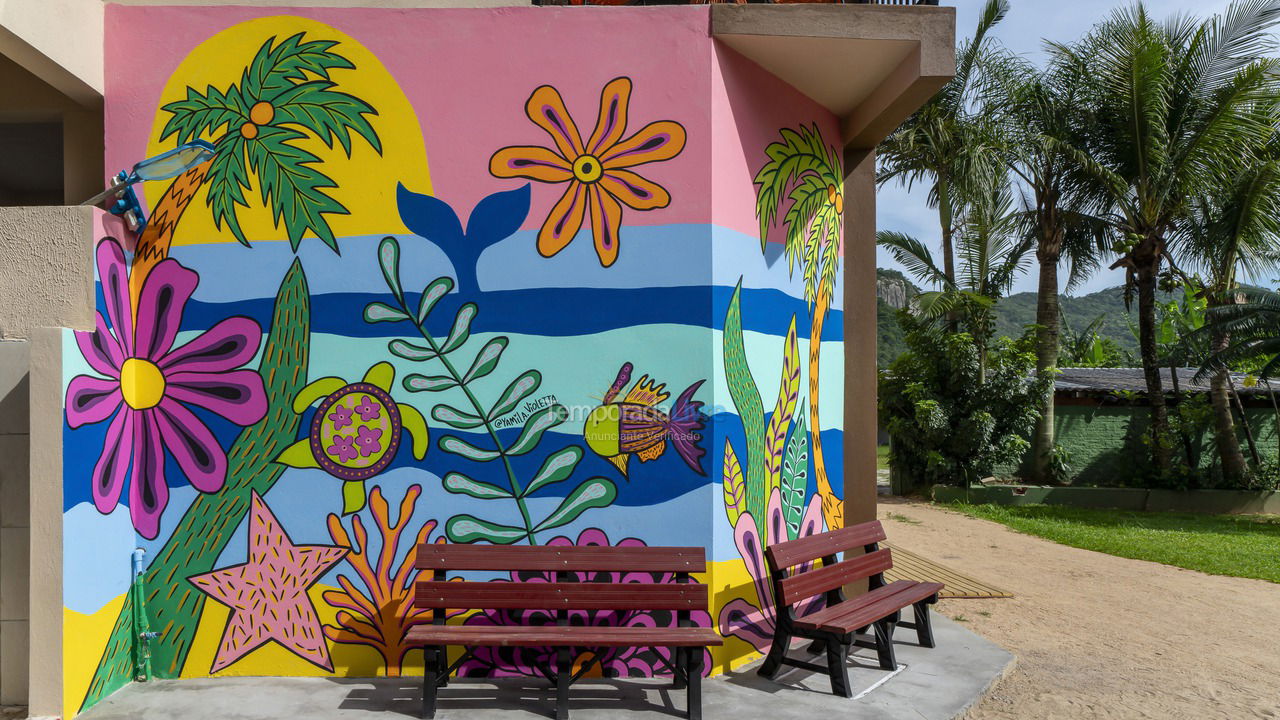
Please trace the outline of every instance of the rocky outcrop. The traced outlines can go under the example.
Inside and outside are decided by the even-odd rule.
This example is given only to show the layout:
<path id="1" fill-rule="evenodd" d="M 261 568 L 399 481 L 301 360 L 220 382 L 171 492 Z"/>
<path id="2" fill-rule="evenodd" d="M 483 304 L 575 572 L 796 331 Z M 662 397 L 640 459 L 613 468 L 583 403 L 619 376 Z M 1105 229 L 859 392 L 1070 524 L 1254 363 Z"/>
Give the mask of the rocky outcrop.
<path id="1" fill-rule="evenodd" d="M 890 271 L 878 270 L 876 291 L 878 297 L 891 307 L 895 309 L 901 309 L 907 306 L 909 298 L 913 296 L 918 292 L 901 274 Z"/>

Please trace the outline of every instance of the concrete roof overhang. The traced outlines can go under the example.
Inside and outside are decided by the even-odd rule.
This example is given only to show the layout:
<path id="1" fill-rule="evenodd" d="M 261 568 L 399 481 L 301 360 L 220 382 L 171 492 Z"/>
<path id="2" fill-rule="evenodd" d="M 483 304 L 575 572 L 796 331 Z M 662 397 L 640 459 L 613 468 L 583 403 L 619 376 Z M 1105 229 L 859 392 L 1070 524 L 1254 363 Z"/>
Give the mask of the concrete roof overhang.
<path id="1" fill-rule="evenodd" d="M 844 144 L 850 150 L 871 149 L 951 79 L 955 72 L 955 9 L 950 7 L 847 4 L 716 4 L 711 7 L 711 30 L 714 37 L 809 96 L 841 118 Z"/>

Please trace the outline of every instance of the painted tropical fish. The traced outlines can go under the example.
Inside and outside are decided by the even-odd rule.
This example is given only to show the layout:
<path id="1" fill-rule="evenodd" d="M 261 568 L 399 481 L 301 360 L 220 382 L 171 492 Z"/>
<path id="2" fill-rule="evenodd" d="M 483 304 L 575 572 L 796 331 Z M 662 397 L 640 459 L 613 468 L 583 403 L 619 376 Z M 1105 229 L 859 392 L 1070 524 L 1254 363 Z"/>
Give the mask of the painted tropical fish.
<path id="1" fill-rule="evenodd" d="M 670 415 L 656 407 L 669 397 L 664 384 L 656 384 L 645 374 L 621 399 L 617 399 L 631 378 L 633 366 L 630 362 L 623 364 L 614 383 L 603 398 L 603 404 L 592 411 L 585 422 L 584 438 L 591 449 L 612 463 L 627 477 L 629 459 L 634 454 L 642 462 L 652 461 L 661 456 L 670 441 L 683 461 L 698 474 L 706 475 L 700 463 L 705 451 L 698 443 L 703 439 L 699 431 L 704 427 L 700 410 L 702 402 L 693 400 L 693 396 L 704 381 L 700 380 L 688 387 L 678 398 Z"/>

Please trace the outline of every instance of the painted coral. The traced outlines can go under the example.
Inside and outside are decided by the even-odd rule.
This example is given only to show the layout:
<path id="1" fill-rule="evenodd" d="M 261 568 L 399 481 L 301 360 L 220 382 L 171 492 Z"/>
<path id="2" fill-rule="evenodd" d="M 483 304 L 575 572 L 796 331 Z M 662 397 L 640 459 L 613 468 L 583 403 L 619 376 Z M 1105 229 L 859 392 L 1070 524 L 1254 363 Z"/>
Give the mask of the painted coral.
<path id="1" fill-rule="evenodd" d="M 555 658 L 555 648 L 490 647 L 475 649 L 475 655 L 460 668 L 459 675 L 496 677 L 511 676 L 542 677 L 536 668 L 553 666 Z M 601 648 L 600 666 L 606 676 L 650 677 L 669 673 L 663 662 L 671 662 L 669 649 L 625 648 Z M 677 623 L 676 611 L 595 611 L 568 611 L 570 624 L 597 627 L 674 627 Z M 464 622 L 468 625 L 533 625 L 556 624 L 555 610 L 488 610 L 469 616 Z M 569 582 L 653 583 L 674 581 L 672 573 L 620 572 L 569 572 Z M 610 546 L 609 538 L 603 530 L 590 528 L 581 532 L 575 542 L 564 536 L 558 536 L 547 542 L 547 546 Z M 547 583 L 555 581 L 552 573 L 512 572 L 509 582 Z M 712 621 L 708 613 L 699 611 L 691 613 L 691 619 L 697 626 L 708 627 Z M 590 650 L 577 647 L 574 666 L 581 666 L 590 656 Z M 637 538 L 626 538 L 617 543 L 616 547 L 642 547 L 646 544 Z M 709 652 L 704 658 L 702 668 L 711 668 Z"/>
<path id="2" fill-rule="evenodd" d="M 398 563 L 395 558 L 402 552 L 401 541 L 409 527 L 422 489 L 416 484 L 408 488 L 401 502 L 397 521 L 392 522 L 389 505 L 377 486 L 369 496 L 369 508 L 381 539 L 380 547 L 370 546 L 369 535 L 359 514 L 352 517 L 350 534 L 337 514 L 328 515 L 328 528 L 334 544 L 348 549 L 346 561 L 366 590 L 361 590 L 345 573 L 336 576 L 341 590 L 328 590 L 323 593 L 324 600 L 337 609 L 336 625 L 324 625 L 324 636 L 337 643 L 371 646 L 383 658 L 386 677 L 401 676 L 407 653 L 415 647 L 406 642 L 407 633 L 413 626 L 431 622 L 432 610 L 413 607 L 413 585 L 418 572 L 414 569 L 415 548 L 428 541 L 438 524 L 434 518 L 422 524 Z M 444 537 L 438 537 L 436 543 L 445 543 Z"/>
<path id="3" fill-rule="evenodd" d="M 743 512 L 736 519 L 734 530 L 735 543 L 753 581 L 758 604 L 739 598 L 727 603 L 721 610 L 719 617 L 719 630 L 722 635 L 737 637 L 749 643 L 762 653 L 769 650 L 776 627 L 776 617 L 769 577 L 759 530 L 750 513 Z M 766 522 L 770 537 L 788 537 L 781 495 L 776 489 L 770 496 Z M 796 536 L 805 537 L 822 531 L 822 514 L 820 501 L 815 501 L 816 495 L 808 504 Z M 797 614 L 803 616 L 821 607 L 823 600 L 819 597 L 802 603 L 797 609 Z"/>
<path id="4" fill-rule="evenodd" d="M 396 456 L 404 430 L 411 436 L 415 458 L 421 460 L 427 451 L 428 429 L 423 415 L 410 405 L 398 403 L 389 395 L 396 375 L 391 363 L 381 362 L 371 366 L 360 382 L 349 383 L 338 377 L 325 377 L 306 385 L 294 399 L 293 410 L 300 415 L 318 401 L 308 435 L 287 448 L 276 458 L 276 462 L 295 468 L 319 468 L 343 482 L 344 514 L 356 513 L 366 505 L 365 481 L 386 469 Z"/>
<path id="5" fill-rule="evenodd" d="M 596 252 L 603 267 L 611 266 L 618 257 L 623 205 L 642 211 L 666 207 L 672 201 L 666 189 L 627 168 L 674 158 L 685 148 L 686 131 L 675 121 L 654 121 L 625 139 L 632 83 L 628 77 L 618 77 L 606 84 L 602 92 L 596 126 L 585 143 L 558 90 L 546 84 L 537 88 L 526 102 L 527 117 L 549 134 L 555 147 L 515 146 L 500 148 L 490 159 L 490 173 L 498 178 L 526 178 L 545 183 L 568 183 L 568 187 L 549 213 L 538 234 L 537 249 L 544 257 L 554 256 L 571 242 L 589 216 Z"/>
<path id="6" fill-rule="evenodd" d="M 227 318 L 185 344 L 175 345 L 186 304 L 198 285 L 198 274 L 169 258 L 158 263 L 142 284 L 135 314 L 132 304 L 125 253 L 117 241 L 108 237 L 97 246 L 97 265 L 108 317 L 98 313 L 94 332 L 76 332 L 76 341 L 88 366 L 105 377 L 79 375 L 69 382 L 66 398 L 66 418 L 71 429 L 110 420 L 104 447 L 92 473 L 92 496 L 97 510 L 108 515 L 118 504 L 126 484 L 130 485 L 129 508 L 134 528 L 147 539 L 156 538 L 169 495 L 165 472 L 166 448 L 193 487 L 204 493 L 216 493 L 225 483 L 228 456 L 208 427 L 190 409 L 199 406 L 243 427 L 257 422 L 266 414 L 267 404 L 263 382 L 256 371 L 239 368 L 255 356 L 263 335 L 259 325 L 247 317 Z"/>

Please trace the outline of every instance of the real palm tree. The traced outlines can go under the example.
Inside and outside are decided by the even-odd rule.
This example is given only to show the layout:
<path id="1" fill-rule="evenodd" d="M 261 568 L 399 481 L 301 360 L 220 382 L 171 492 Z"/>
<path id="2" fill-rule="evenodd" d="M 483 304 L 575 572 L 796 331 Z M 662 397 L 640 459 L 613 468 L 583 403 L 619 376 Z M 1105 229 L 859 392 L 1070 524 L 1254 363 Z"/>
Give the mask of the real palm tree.
<path id="1" fill-rule="evenodd" d="M 1070 290 L 1096 270 L 1106 249 L 1107 227 L 1095 214 L 1089 197 L 1080 191 L 1072 160 L 1061 148 L 1083 148 L 1089 118 L 1084 102 L 1086 76 L 1075 64 L 1053 62 L 1043 72 L 1017 57 L 996 54 L 988 61 L 987 72 L 993 78 L 983 104 L 987 115 L 997 118 L 1003 141 L 997 145 L 999 155 L 1023 189 L 1025 221 L 1036 241 L 1035 251 L 1039 269 L 1036 309 L 1036 375 L 1052 374 L 1058 365 L 1061 331 L 1059 264 L 1066 260 L 1069 267 L 1066 289 Z M 1034 481 L 1043 482 L 1050 478 L 1049 463 L 1056 439 L 1052 388 L 1040 401 L 1040 416 L 1032 439 L 1031 472 Z"/>
<path id="2" fill-rule="evenodd" d="M 1215 353 L 1214 360 L 1229 366 L 1244 362 L 1254 362 L 1260 365 L 1255 374 L 1264 382 L 1280 377 L 1280 292 L 1263 288 L 1243 287 L 1238 291 L 1235 303 L 1216 307 L 1208 312 L 1209 322 L 1220 332 L 1230 337 L 1226 347 Z"/>
<path id="3" fill-rule="evenodd" d="M 968 210 L 956 237 L 956 249 L 959 262 L 954 281 L 939 267 L 927 245 L 916 238 L 897 232 L 881 231 L 877 233 L 877 243 L 922 284 L 938 288 L 922 292 L 914 298 L 914 312 L 931 319 L 957 318 L 971 336 L 978 350 L 980 377 L 985 378 L 989 342 L 994 332 L 994 307 L 998 299 L 1006 295 L 1019 275 L 1027 269 L 1035 246 L 1034 238 L 1023 232 L 1022 213 L 1014 209 L 1010 188 L 1005 185 L 988 192 L 982 198 L 966 203 Z"/>
<path id="4" fill-rule="evenodd" d="M 1202 290 L 1212 320 L 1217 309 L 1235 305 L 1240 293 L 1238 277 L 1265 278 L 1267 272 L 1274 269 L 1280 256 L 1280 164 L 1274 142 L 1260 154 L 1244 153 L 1238 156 L 1242 161 L 1234 182 L 1224 185 L 1197 199 L 1193 221 L 1180 243 L 1184 267 L 1198 271 L 1205 278 Z M 1204 368 L 1209 374 L 1216 444 L 1225 478 L 1237 481 L 1245 475 L 1247 467 L 1236 432 L 1230 401 L 1229 366 L 1211 356 Z M 1220 358 L 1231 343 L 1231 334 L 1222 323 L 1209 322 L 1206 327 L 1211 353 Z"/>
<path id="5" fill-rule="evenodd" d="M 877 180 L 880 185 L 895 180 L 911 188 L 915 183 L 929 183 L 928 203 L 938 209 L 943 260 L 942 271 L 949 280 L 956 281 L 953 240 L 963 218 L 962 198 L 990 185 L 990 178 L 1004 174 L 991 150 L 996 137 L 989 119 L 971 111 L 970 105 L 983 81 L 983 60 L 991 53 L 992 39 L 988 33 L 1006 16 L 1010 6 L 1008 0 L 988 0 L 984 6 L 973 38 L 958 48 L 956 76 L 881 143 L 877 150 L 879 165 Z"/>
<path id="6" fill-rule="evenodd" d="M 1073 161 L 1092 194 L 1102 202 L 1109 225 L 1123 238 L 1116 250 L 1122 257 L 1112 266 L 1125 268 L 1127 283 L 1137 291 L 1141 356 L 1151 410 L 1151 437 L 1155 470 L 1164 475 L 1171 469 L 1168 413 L 1160 374 L 1155 317 L 1157 284 L 1172 250 L 1171 241 L 1189 217 L 1195 196 L 1223 181 L 1232 156 L 1265 140 L 1272 130 L 1252 108 L 1270 101 L 1277 89 L 1275 60 L 1259 59 L 1272 47 L 1269 31 L 1280 17 L 1278 0 L 1240 0 L 1222 14 L 1202 22 L 1180 17 L 1164 23 L 1155 22 L 1141 3 L 1117 11 L 1074 45 L 1051 45 L 1053 61 L 1080 68 L 1091 79 L 1087 101 L 1093 122 L 1087 149 L 1058 145 Z"/>
<path id="7" fill-rule="evenodd" d="M 819 423 L 819 379 L 821 340 L 824 323 L 834 293 L 840 258 L 840 244 L 843 210 L 843 164 L 839 153 L 825 142 L 816 126 L 781 130 L 781 140 L 766 147 L 767 161 L 753 180 L 758 185 L 756 210 L 759 221 L 762 252 L 767 246 L 768 232 L 785 201 L 790 204 L 780 220 L 786 232 L 784 249 L 790 273 L 799 267 L 803 273 L 805 298 L 811 314 L 808 373 L 809 413 L 814 474 L 828 529 L 843 527 L 843 502 L 832 489 L 826 468 Z"/>
<path id="8" fill-rule="evenodd" d="M 273 37 L 263 44 L 242 73 L 240 82 L 220 89 L 209 85 L 203 93 L 190 86 L 184 99 L 166 104 L 162 109 L 171 114 L 159 138 L 184 143 L 200 137 L 214 141 L 216 153 L 212 160 L 177 176 L 155 204 L 150 221 L 138 241 L 131 282 L 136 296 L 147 273 L 168 253 L 177 224 L 194 197 L 205 187 L 216 228 L 225 225 L 242 244 L 249 245 L 237 214 L 253 202 L 246 194 L 257 190 L 263 205 L 270 208 L 277 227 L 283 225 L 294 251 L 308 232 L 336 250 L 338 245 L 326 216 L 350 212 L 327 192 L 338 185 L 316 167 L 320 158 L 297 144 L 308 136 L 320 138 L 331 150 L 337 142 L 350 157 L 354 133 L 381 154 L 381 143 L 367 116 L 377 114 L 365 101 L 339 90 L 330 76 L 332 70 L 353 69 L 355 64 L 332 49 L 339 43 L 329 40 L 304 41 L 302 32 L 279 42 Z"/>

